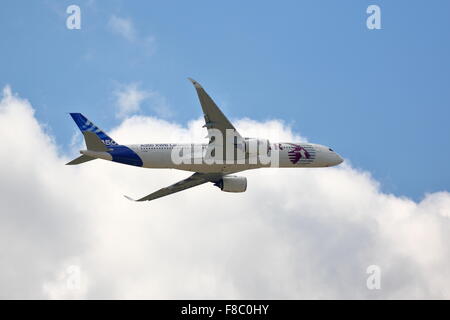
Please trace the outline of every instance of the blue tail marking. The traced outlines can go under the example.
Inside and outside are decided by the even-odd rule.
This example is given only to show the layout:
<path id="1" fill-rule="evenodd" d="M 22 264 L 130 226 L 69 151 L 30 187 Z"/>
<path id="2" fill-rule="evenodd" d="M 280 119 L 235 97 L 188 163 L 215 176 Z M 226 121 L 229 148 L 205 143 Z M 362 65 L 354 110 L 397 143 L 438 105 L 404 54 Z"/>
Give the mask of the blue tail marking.
<path id="1" fill-rule="evenodd" d="M 103 131 L 99 128 L 93 123 L 80 113 L 70 113 L 71 116 L 79 128 L 82 132 L 87 131 L 93 132 L 101 139 L 104 144 L 108 146 L 117 145 L 117 143 Z"/>
<path id="2" fill-rule="evenodd" d="M 123 145 L 119 145 L 110 137 L 93 123 L 80 113 L 69 113 L 79 128 L 82 132 L 87 131 L 94 132 L 102 141 L 106 145 L 110 148 L 108 152 L 112 157 L 112 161 L 130 165 L 142 167 L 143 163 L 142 159 L 138 155 L 138 154 L 128 147 Z"/>

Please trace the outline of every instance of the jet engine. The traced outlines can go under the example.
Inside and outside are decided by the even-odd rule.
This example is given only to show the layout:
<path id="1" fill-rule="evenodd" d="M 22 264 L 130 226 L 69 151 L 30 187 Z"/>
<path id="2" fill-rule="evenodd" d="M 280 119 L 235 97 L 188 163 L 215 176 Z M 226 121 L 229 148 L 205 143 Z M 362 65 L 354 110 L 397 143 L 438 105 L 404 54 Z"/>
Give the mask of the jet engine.
<path id="1" fill-rule="evenodd" d="M 234 192 L 236 193 L 241 192 L 245 192 L 247 187 L 247 180 L 245 177 L 235 176 L 224 176 L 223 178 L 214 184 L 215 186 L 219 187 L 222 191 L 227 192 Z"/>

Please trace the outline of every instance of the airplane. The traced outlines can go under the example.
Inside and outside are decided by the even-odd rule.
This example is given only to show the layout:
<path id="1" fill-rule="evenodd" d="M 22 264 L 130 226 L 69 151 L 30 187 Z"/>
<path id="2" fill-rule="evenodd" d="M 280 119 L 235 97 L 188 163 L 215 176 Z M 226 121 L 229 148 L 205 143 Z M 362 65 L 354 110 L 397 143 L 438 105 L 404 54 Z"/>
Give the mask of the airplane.
<path id="1" fill-rule="evenodd" d="M 155 144 L 155 143 L 124 145 L 119 144 L 93 123 L 80 113 L 69 113 L 83 134 L 86 145 L 86 150 L 80 150 L 81 156 L 67 163 L 67 165 L 76 165 L 96 159 L 102 159 L 143 168 L 176 169 L 195 172 L 185 179 L 136 200 L 125 195 L 127 199 L 134 201 L 151 201 L 187 189 L 210 182 L 225 192 L 245 192 L 247 188 L 247 178 L 234 174 L 249 169 L 276 167 L 283 168 L 294 168 L 327 167 L 338 165 L 343 162 L 342 157 L 329 147 L 311 143 L 301 143 L 283 142 L 271 143 L 268 139 L 248 138 L 243 138 L 199 83 L 193 79 L 188 78 L 195 87 L 202 109 L 209 140 L 208 143 L 199 144 L 173 143 Z"/>

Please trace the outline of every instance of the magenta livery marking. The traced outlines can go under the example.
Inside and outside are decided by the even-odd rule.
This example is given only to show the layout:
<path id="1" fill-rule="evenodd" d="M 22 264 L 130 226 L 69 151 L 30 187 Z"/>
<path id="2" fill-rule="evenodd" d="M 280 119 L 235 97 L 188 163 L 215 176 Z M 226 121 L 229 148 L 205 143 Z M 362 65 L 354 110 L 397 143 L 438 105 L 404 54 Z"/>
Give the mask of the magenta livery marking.
<path id="1" fill-rule="evenodd" d="M 293 146 L 293 149 L 288 152 L 288 156 L 290 161 L 294 164 L 295 164 L 301 159 L 309 159 L 312 157 L 311 156 L 307 150 L 303 147 L 297 144 L 290 143 L 288 144 Z"/>

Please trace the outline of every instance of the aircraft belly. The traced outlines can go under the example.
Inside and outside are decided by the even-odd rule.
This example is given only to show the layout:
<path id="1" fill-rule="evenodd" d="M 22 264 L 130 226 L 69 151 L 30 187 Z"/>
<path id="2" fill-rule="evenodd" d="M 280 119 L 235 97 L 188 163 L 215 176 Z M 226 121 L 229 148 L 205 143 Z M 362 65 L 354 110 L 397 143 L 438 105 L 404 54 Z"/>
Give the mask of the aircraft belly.
<path id="1" fill-rule="evenodd" d="M 165 152 L 165 150 L 157 150 L 155 151 L 145 152 L 141 152 L 141 157 L 143 161 L 143 166 L 147 168 L 174 168 L 174 166 L 171 160 L 170 153 Z"/>

